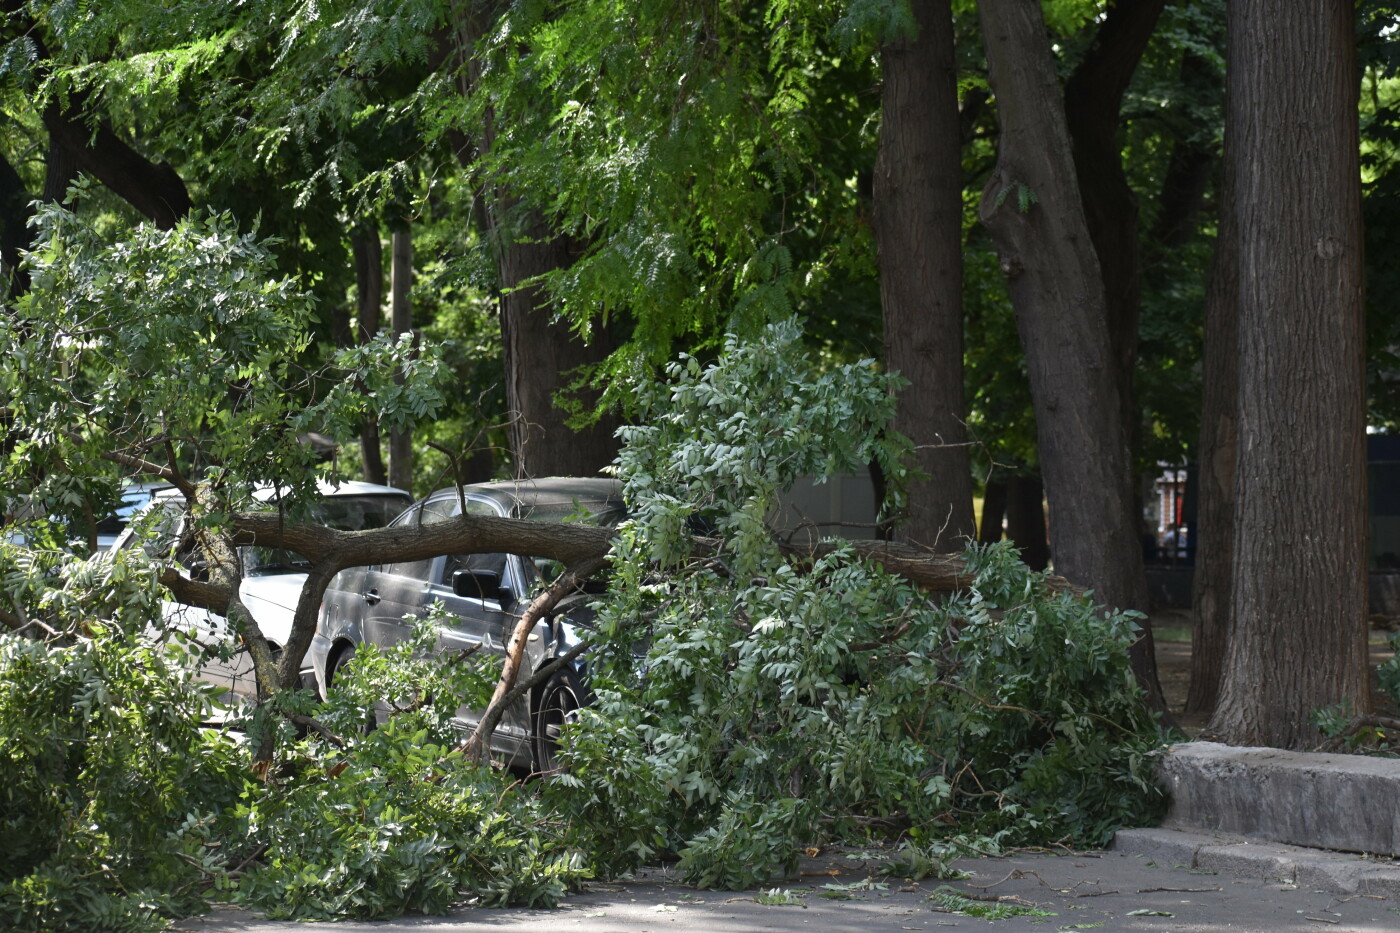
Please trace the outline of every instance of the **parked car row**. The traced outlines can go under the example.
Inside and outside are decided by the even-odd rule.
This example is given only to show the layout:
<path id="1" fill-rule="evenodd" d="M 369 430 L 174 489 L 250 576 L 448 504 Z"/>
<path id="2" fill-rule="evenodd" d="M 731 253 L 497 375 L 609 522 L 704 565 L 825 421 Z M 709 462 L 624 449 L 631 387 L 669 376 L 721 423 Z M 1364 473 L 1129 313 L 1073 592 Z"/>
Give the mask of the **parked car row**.
<path id="1" fill-rule="evenodd" d="M 302 682 L 323 694 L 362 644 L 389 646 L 410 637 L 412 621 L 436 605 L 446 610 L 436 640 L 441 653 L 481 646 L 479 650 L 501 657 L 521 611 L 537 587 L 552 581 L 564 568 L 556 561 L 495 553 L 445 556 L 350 569 L 336 576 L 324 596 L 316 634 L 303 666 Z M 583 521 L 611 527 L 626 516 L 618 482 L 607 478 L 554 478 L 490 483 L 441 490 L 415 503 L 403 490 L 361 483 L 326 484 L 314 520 L 344 530 L 433 524 L 466 514 L 550 522 Z M 587 701 L 588 691 L 581 661 L 560 670 L 507 711 L 495 730 L 491 751 L 516 767 L 553 771 L 560 727 Z M 274 649 L 286 643 L 305 576 L 306 561 L 290 551 L 253 547 L 240 549 L 245 571 L 239 595 Z M 578 626 L 589 622 L 588 598 L 579 596 L 561 603 L 552 617 L 539 621 L 529 636 L 519 677 L 527 678 L 578 643 Z M 142 538 L 131 528 L 118 539 L 115 549 L 141 544 L 153 553 L 171 553 L 185 522 L 181 499 L 171 491 L 158 493 L 147 509 L 159 509 L 154 536 Z M 172 602 L 164 604 L 166 627 L 210 644 L 235 641 L 226 619 L 205 610 Z M 226 661 L 208 661 L 199 675 L 246 697 L 256 693 L 251 661 L 245 649 Z M 483 711 L 462 706 L 454 720 L 465 731 L 474 727 Z M 257 498 L 270 502 L 275 492 L 261 489 Z"/>
<path id="2" fill-rule="evenodd" d="M 280 650 L 290 636 L 295 608 L 307 574 L 305 560 L 292 552 L 275 548 L 251 547 L 239 549 L 245 570 L 238 594 L 274 651 Z M 359 482 L 320 483 L 321 500 L 311 519 L 340 530 L 364 530 L 386 526 L 412 504 L 412 495 L 398 488 Z M 113 551 L 141 545 L 152 555 L 169 555 L 176 549 L 187 522 L 182 495 L 168 487 L 155 492 L 139 514 L 115 540 Z M 201 608 L 166 600 L 162 607 L 166 632 L 181 632 L 201 646 L 233 642 L 237 640 L 225 617 Z M 203 679 L 231 690 L 236 698 L 256 696 L 256 685 L 250 654 L 245 650 L 235 651 L 227 661 L 215 658 L 206 662 L 198 672 Z M 278 491 L 269 485 L 254 491 L 254 499 L 262 503 L 273 503 Z M 316 681 L 309 667 L 304 668 L 301 679 L 307 687 Z M 144 537 L 136 529 L 150 525 L 153 534 Z"/>

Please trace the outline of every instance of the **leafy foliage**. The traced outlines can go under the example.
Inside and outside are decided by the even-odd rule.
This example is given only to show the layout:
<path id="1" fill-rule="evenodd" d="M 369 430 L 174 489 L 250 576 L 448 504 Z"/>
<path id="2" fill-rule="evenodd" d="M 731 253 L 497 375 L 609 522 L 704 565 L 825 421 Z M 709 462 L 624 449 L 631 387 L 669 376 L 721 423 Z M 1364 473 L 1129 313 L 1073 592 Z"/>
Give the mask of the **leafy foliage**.
<path id="1" fill-rule="evenodd" d="M 278 482 L 287 489 L 290 504 L 314 491 L 316 454 L 299 439 L 308 432 L 346 435 L 370 413 L 381 413 L 387 425 L 404 426 L 433 413 L 442 402 L 440 360 L 390 335 L 340 352 L 328 367 L 310 368 L 304 359 L 312 313 L 307 297 L 290 279 L 276 275 L 271 242 L 240 231 L 228 215 L 187 218 L 167 232 L 147 224 L 113 231 L 58 205 L 43 205 L 35 217 L 38 244 L 26 260 L 33 286 L 0 321 L 0 398 L 5 399 L 9 436 L 6 496 L 13 497 L 8 512 L 25 496 L 43 507 L 38 514 L 74 520 L 114 496 L 118 475 L 140 472 L 143 460 L 221 483 L 226 506 L 235 508 L 257 482 Z"/>
<path id="2" fill-rule="evenodd" d="M 511 777 L 468 761 L 454 748 L 461 736 L 450 723 L 460 703 L 483 707 L 493 685 L 476 664 L 456 662 L 444 665 L 428 658 L 436 630 L 425 623 L 413 639 L 383 651 L 364 645 L 333 686 L 326 705 L 315 710 L 318 720 L 345 739 L 339 746 L 314 734 L 300 744 L 285 743 L 284 778 L 248 792 L 235 812 L 245 847 L 268 854 L 239 886 L 237 898 L 277 919 L 391 918 L 409 912 L 443 913 L 466 898 L 484 906 L 551 905 L 589 874 L 584 856 L 561 843 L 557 816 L 542 800 L 514 785 Z M 384 697 L 397 698 L 394 711 L 381 726 L 365 733 L 365 710 L 384 705 Z"/>
<path id="3" fill-rule="evenodd" d="M 730 340 L 723 358 L 708 368 L 691 359 L 670 367 L 671 382 L 647 398 L 648 422 L 628 430 L 619 468 L 634 514 L 614 551 L 614 593 L 600 615 L 593 667 L 597 707 L 584 715 L 563 782 L 581 790 L 593 819 L 604 809 L 614 814 L 612 831 L 637 857 L 674 850 L 687 877 L 703 886 L 747 886 L 791 868 L 802 844 L 861 835 L 875 826 L 899 827 L 918 843 L 969 830 L 1003 843 L 1057 840 L 1100 843 L 1117 824 L 1147 817 L 1158 801 L 1149 766 L 1157 733 L 1131 677 L 1126 654 L 1136 626 L 1127 614 L 1104 615 L 1086 600 L 1054 593 L 1004 546 L 970 554 L 976 576 L 966 594 L 940 603 L 842 549 L 814 559 L 785 558 L 764 521 L 782 490 L 804 473 L 840 470 L 889 454 L 902 442 L 883 431 L 890 381 L 862 363 L 819 376 L 806 371 L 794 324 L 775 325 L 752 346 Z M 689 535 L 699 526 L 715 537 L 714 552 L 696 556 Z"/>
<path id="4" fill-rule="evenodd" d="M 34 603 L 47 606 L 46 618 L 85 636 L 67 641 L 43 641 L 10 634 L 0 636 L 0 822 L 9 841 L 0 855 L 0 925 L 12 931 L 134 931 L 163 927 L 162 917 L 181 916 L 200 909 L 206 880 L 224 870 L 222 849 L 227 811 L 243 789 L 247 776 L 245 754 L 228 734 L 200 727 L 214 700 L 209 686 L 192 682 L 175 652 L 142 637 L 140 599 L 127 601 L 124 621 L 94 613 L 99 603 L 80 598 L 105 570 L 91 562 L 65 562 L 58 587 L 39 593 L 35 566 L 19 567 L 13 548 L 0 545 L 0 564 L 9 594 L 21 579 Z M 124 570 L 145 580 L 108 587 L 108 593 L 152 591 L 150 575 L 134 565 Z M 55 554 L 37 556 L 52 568 L 61 565 Z"/>

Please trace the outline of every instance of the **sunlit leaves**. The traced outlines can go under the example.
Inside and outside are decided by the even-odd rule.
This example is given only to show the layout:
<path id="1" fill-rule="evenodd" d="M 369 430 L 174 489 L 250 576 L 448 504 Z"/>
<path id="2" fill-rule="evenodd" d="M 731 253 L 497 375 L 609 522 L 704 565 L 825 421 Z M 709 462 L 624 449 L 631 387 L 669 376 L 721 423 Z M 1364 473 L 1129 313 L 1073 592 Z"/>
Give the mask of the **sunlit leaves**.
<path id="1" fill-rule="evenodd" d="M 62 499 L 58 487 L 78 478 L 139 474 L 139 460 L 178 470 L 193 478 L 214 470 L 234 500 L 253 483 L 275 481 L 304 492 L 313 486 L 315 455 L 301 438 L 310 432 L 350 435 L 366 417 L 384 416 L 387 423 L 404 427 L 432 415 L 442 405 L 441 366 L 434 347 L 384 338 L 344 352 L 335 366 L 321 367 L 307 354 L 313 317 L 310 298 L 294 280 L 275 274 L 274 242 L 240 231 L 227 214 L 191 217 L 166 232 L 145 224 L 111 236 L 84 216 L 47 204 L 36 215 L 37 246 L 27 259 L 33 287 L 0 322 L 0 394 L 6 401 L 14 445 L 11 496 L 32 490 L 59 507 L 52 514 L 81 514 L 81 508 Z M 26 491 L 17 478 L 38 477 L 41 487 Z"/>

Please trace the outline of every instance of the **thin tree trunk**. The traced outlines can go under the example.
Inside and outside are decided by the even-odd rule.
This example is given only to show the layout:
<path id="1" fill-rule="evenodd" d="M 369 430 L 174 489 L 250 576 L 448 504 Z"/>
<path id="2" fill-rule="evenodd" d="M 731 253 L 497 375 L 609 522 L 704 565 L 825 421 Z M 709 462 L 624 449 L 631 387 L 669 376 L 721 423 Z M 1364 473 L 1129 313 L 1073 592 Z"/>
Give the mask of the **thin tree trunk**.
<path id="1" fill-rule="evenodd" d="M 1137 201 L 1124 172 L 1119 134 L 1123 96 L 1152 34 L 1166 0 L 1138 0 L 1132 3 L 1110 3 L 1094 41 L 1065 87 L 1065 112 L 1087 227 L 1099 261 L 1104 287 L 1106 322 L 1125 439 L 1130 442 L 1137 429 L 1132 385 L 1137 353 L 1140 312 L 1141 272 Z"/>
<path id="2" fill-rule="evenodd" d="M 412 318 L 410 298 L 413 256 L 411 230 L 406 225 L 402 230 L 393 230 L 391 242 L 391 328 L 396 337 L 412 333 Z M 390 431 L 389 450 L 389 484 L 405 490 L 413 490 L 413 461 L 412 432 L 408 429 L 394 429 Z"/>
<path id="3" fill-rule="evenodd" d="M 1073 164 L 1060 89 L 1039 5 L 1015 0 L 980 0 L 982 30 L 1001 127 L 997 164 L 984 189 L 979 214 L 997 242 L 1025 352 L 1037 419 L 1040 463 L 1050 507 L 1050 535 L 1056 570 L 1072 582 L 1091 587 L 1107 605 L 1124 609 L 1146 608 L 1146 587 L 1133 500 L 1132 479 L 1108 336 L 1103 281 L 1087 228 Z M 1149 633 L 1133 647 L 1133 666 L 1154 708 L 1164 710 Z"/>
<path id="4" fill-rule="evenodd" d="M 20 252 L 30 246 L 30 240 L 27 223 L 31 213 L 28 206 L 31 196 L 17 172 L 7 159 L 0 157 L 0 294 L 13 299 L 28 289 L 28 276 L 20 267 Z"/>
<path id="5" fill-rule="evenodd" d="M 896 534 L 909 542 L 947 549 L 975 536 L 970 458 L 966 444 L 963 377 L 961 145 L 952 18 L 950 0 L 912 0 L 917 34 L 886 43 L 881 50 L 883 78 L 882 115 L 873 188 L 875 234 L 878 241 L 886 366 L 911 382 L 899 397 L 894 428 L 915 441 L 917 466 L 928 476 L 909 487 L 909 515 Z"/>
<path id="6" fill-rule="evenodd" d="M 1299 748 L 1316 744 L 1321 734 L 1309 721 L 1315 710 L 1348 702 L 1357 713 L 1369 709 L 1366 663 L 1366 565 L 1363 258 L 1360 200 L 1354 5 L 1346 0 L 1325 0 L 1283 7 L 1260 0 L 1234 0 L 1228 7 L 1230 44 L 1227 128 L 1234 167 L 1239 267 L 1239 439 L 1230 634 L 1218 705 L 1209 730 L 1229 743 Z"/>
<path id="7" fill-rule="evenodd" d="M 1021 552 L 1023 562 L 1032 569 L 1043 572 L 1049 565 L 1050 550 L 1047 538 L 1044 504 L 1044 487 L 1039 475 L 1015 475 L 1007 480 L 1006 507 L 1007 537 L 1016 543 Z"/>
<path id="8" fill-rule="evenodd" d="M 1205 305 L 1203 362 L 1203 392 L 1198 461 L 1198 507 L 1192 532 L 1196 551 L 1193 578 L 1193 604 L 1196 616 L 1192 636 L 1191 673 L 1185 712 L 1197 715 L 1209 714 L 1215 709 L 1230 625 L 1231 568 L 1234 536 L 1234 489 L 1239 430 L 1238 361 L 1239 295 L 1234 166 L 1229 150 L 1233 143 L 1227 139 L 1222 176 L 1217 243 Z"/>
<path id="9" fill-rule="evenodd" d="M 362 344 L 374 338 L 382 326 L 383 269 L 382 260 L 382 247 L 377 229 L 362 226 L 353 233 L 351 239 L 357 286 L 357 302 L 358 322 L 356 341 Z M 378 421 L 373 418 L 366 418 L 359 438 L 365 481 L 382 485 L 387 483 L 388 477 L 383 458 Z"/>
<path id="10" fill-rule="evenodd" d="M 1007 501 L 1007 480 L 989 479 L 985 484 L 981 519 L 978 537 L 979 543 L 988 544 L 1000 541 L 1003 537 L 1003 521 L 1006 515 Z"/>

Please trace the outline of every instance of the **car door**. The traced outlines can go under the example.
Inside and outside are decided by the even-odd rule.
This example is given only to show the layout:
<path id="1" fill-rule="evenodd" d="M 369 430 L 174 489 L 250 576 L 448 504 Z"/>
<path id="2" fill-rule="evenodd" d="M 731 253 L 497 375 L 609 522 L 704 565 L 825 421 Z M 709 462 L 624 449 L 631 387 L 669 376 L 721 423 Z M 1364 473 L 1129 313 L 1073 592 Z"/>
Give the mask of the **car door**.
<path id="1" fill-rule="evenodd" d="M 451 555 L 445 559 L 432 589 L 432 598 L 448 612 L 439 637 L 439 651 L 448 652 L 475 649 L 490 656 L 493 670 L 497 670 L 516 620 L 520 582 L 518 560 L 504 553 Z M 523 743 L 528 743 L 528 724 L 527 705 L 521 701 L 505 713 L 497 727 L 497 748 L 512 752 Z M 499 516 L 502 512 L 491 501 L 468 498 L 466 503 L 468 515 Z M 475 725 L 483 711 L 464 706 L 456 713 L 465 725 Z"/>
<path id="2" fill-rule="evenodd" d="M 364 642 L 386 647 L 397 643 L 409 637 L 411 624 L 405 618 L 421 616 L 432 600 L 432 581 L 441 573 L 444 557 L 431 558 L 373 566 L 367 569 L 359 583 L 356 599 L 360 604 L 358 612 L 360 637 Z M 457 512 L 455 500 L 440 497 L 427 500 L 402 514 L 394 525 L 432 524 L 450 519 Z"/>

